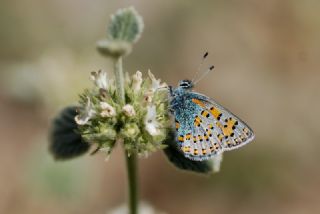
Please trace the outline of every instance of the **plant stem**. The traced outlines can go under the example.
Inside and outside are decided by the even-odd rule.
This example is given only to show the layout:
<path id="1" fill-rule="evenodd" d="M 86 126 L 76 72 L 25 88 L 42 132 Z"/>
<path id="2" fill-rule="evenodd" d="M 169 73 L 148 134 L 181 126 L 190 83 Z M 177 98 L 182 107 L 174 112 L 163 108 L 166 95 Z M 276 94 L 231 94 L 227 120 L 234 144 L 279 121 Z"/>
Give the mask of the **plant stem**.
<path id="1" fill-rule="evenodd" d="M 138 196 L 137 175 L 137 159 L 136 154 L 130 154 L 130 157 L 127 152 L 125 152 L 127 168 L 129 195 L 128 193 L 129 199 L 129 206 L 130 214 L 137 214 L 138 212 Z M 123 105 L 125 104 L 125 98 L 124 79 L 122 63 L 122 58 L 120 57 L 116 59 L 115 58 L 114 72 L 115 76 L 115 80 L 117 95 L 120 103 Z"/>
<path id="2" fill-rule="evenodd" d="M 138 212 L 138 194 L 137 175 L 137 161 L 136 154 L 131 154 L 129 157 L 127 153 L 126 152 L 126 157 L 128 176 L 129 196 L 129 206 L 130 214 L 137 214 Z"/>
<path id="3" fill-rule="evenodd" d="M 118 96 L 118 98 L 122 105 L 126 104 L 125 103 L 125 98 L 124 81 L 123 69 L 122 62 L 122 57 L 119 57 L 115 59 L 114 71 L 115 73 L 115 82 L 117 89 L 116 89 Z"/>

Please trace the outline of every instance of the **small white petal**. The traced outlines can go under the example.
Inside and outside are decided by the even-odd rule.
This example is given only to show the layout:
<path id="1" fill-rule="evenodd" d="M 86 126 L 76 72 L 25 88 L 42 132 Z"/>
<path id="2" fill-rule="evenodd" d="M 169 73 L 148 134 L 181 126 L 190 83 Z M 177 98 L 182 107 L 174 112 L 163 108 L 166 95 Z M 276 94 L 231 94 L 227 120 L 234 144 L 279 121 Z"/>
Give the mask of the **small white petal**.
<path id="1" fill-rule="evenodd" d="M 107 90 L 108 88 L 108 84 L 109 86 L 108 82 L 107 73 L 108 72 L 104 71 L 99 70 L 96 74 L 96 72 L 92 72 L 91 74 L 91 78 L 95 83 L 98 88 L 101 88 Z"/>
<path id="2" fill-rule="evenodd" d="M 147 113 L 145 119 L 145 127 L 149 134 L 153 136 L 161 134 L 160 133 L 159 124 L 156 119 L 156 106 L 154 105 L 150 105 L 152 106 L 147 106 Z"/>
<path id="3" fill-rule="evenodd" d="M 159 79 L 157 80 L 153 74 L 152 74 L 150 70 L 148 70 L 148 74 L 152 82 L 152 91 L 155 92 L 159 87 L 160 89 L 161 83 L 160 85 L 161 80 Z"/>
<path id="4" fill-rule="evenodd" d="M 127 104 L 122 108 L 124 109 L 122 109 L 125 115 L 129 117 L 135 116 L 136 114 L 135 110 L 132 105 L 128 104 Z"/>
<path id="5" fill-rule="evenodd" d="M 160 130 L 157 128 L 156 124 L 152 123 L 147 123 L 146 125 L 146 129 L 150 135 L 155 136 L 160 134 Z"/>
<path id="6" fill-rule="evenodd" d="M 93 103 L 92 105 L 91 101 L 89 97 L 87 97 L 87 103 L 86 107 L 83 112 L 82 111 L 79 115 L 78 114 L 75 118 L 76 123 L 79 125 L 85 125 L 96 113 L 96 112 L 93 108 Z"/>
<path id="7" fill-rule="evenodd" d="M 156 119 L 156 106 L 154 105 L 149 105 L 151 106 L 147 106 L 147 111 L 146 120 L 150 120 L 152 121 Z"/>
<path id="8" fill-rule="evenodd" d="M 137 71 L 132 77 L 132 87 L 135 93 L 139 92 L 141 88 L 142 80 L 143 82 L 142 77 L 142 73 L 139 71 Z"/>
<path id="9" fill-rule="evenodd" d="M 87 117 L 83 115 L 78 115 L 74 118 L 76 122 L 78 125 L 84 125 L 89 121 L 89 117 Z"/>

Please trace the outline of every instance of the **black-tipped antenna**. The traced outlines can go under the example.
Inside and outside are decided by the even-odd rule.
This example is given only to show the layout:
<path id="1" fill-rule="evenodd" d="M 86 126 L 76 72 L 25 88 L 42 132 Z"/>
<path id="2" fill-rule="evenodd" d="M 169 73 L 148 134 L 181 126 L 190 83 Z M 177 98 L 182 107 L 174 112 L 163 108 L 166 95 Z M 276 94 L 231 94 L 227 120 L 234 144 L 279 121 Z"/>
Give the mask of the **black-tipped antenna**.
<path id="1" fill-rule="evenodd" d="M 193 82 L 194 81 L 201 70 L 201 68 L 205 59 L 206 59 L 209 53 L 206 51 L 203 56 L 199 65 L 196 73 L 192 81 Z"/>
<path id="2" fill-rule="evenodd" d="M 198 83 L 201 79 L 207 75 L 208 73 L 214 69 L 214 65 L 211 65 L 198 79 L 194 81 L 194 84 Z"/>

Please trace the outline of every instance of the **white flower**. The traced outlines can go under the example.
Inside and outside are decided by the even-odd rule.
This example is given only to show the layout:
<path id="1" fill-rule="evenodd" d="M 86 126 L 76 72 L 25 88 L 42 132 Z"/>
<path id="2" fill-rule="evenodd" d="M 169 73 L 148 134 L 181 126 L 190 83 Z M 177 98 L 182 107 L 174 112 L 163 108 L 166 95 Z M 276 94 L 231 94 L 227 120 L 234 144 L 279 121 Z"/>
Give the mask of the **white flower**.
<path id="1" fill-rule="evenodd" d="M 152 87 L 151 89 L 153 93 L 154 92 L 160 88 L 164 88 L 168 86 L 167 85 L 166 83 L 161 83 L 161 79 L 159 79 L 157 80 L 153 74 L 152 74 L 150 70 L 148 70 L 148 73 L 150 80 L 151 78 L 152 84 L 151 88 Z"/>
<path id="2" fill-rule="evenodd" d="M 86 107 L 83 112 L 80 112 L 80 114 L 78 114 L 75 118 L 76 123 L 79 125 L 85 125 L 96 113 L 96 112 L 93 108 L 93 103 L 92 105 L 91 101 L 89 97 L 87 97 L 87 103 Z"/>
<path id="3" fill-rule="evenodd" d="M 152 74 L 150 70 L 148 70 L 148 74 L 150 79 L 151 79 L 152 83 L 151 82 L 151 87 L 144 95 L 144 99 L 147 103 L 151 103 L 153 99 L 154 93 L 159 89 L 163 89 L 167 88 L 167 84 L 165 83 L 161 83 L 161 81 L 160 79 L 156 79 L 154 75 Z"/>
<path id="4" fill-rule="evenodd" d="M 161 134 L 160 133 L 159 124 L 157 120 L 156 119 L 156 106 L 154 105 L 150 105 L 152 106 L 147 106 L 147 112 L 145 120 L 145 125 L 146 129 L 149 133 L 149 134 L 153 136 Z"/>
<path id="5" fill-rule="evenodd" d="M 132 77 L 132 87 L 134 92 L 136 93 L 140 91 L 142 82 L 143 81 L 142 78 L 142 73 L 139 71 L 137 71 Z"/>
<path id="6" fill-rule="evenodd" d="M 125 115 L 129 117 L 135 116 L 136 114 L 135 110 L 132 105 L 128 104 L 127 103 L 124 107 L 123 105 L 123 109 L 122 109 Z"/>
<path id="7" fill-rule="evenodd" d="M 97 72 L 92 72 L 91 74 L 91 78 L 99 89 L 103 89 L 107 90 L 109 83 L 108 85 L 107 72 L 105 71 L 100 70 Z"/>
<path id="8" fill-rule="evenodd" d="M 162 80 L 158 79 L 158 81 L 153 74 L 152 74 L 150 70 L 148 70 L 148 74 L 152 82 L 152 90 L 153 92 L 157 90 L 160 86 L 160 81 Z"/>
<path id="9" fill-rule="evenodd" d="M 100 102 L 100 106 L 102 110 L 100 114 L 103 117 L 111 117 L 116 115 L 116 111 L 115 111 L 114 107 L 113 107 L 109 104 L 106 102 Z"/>

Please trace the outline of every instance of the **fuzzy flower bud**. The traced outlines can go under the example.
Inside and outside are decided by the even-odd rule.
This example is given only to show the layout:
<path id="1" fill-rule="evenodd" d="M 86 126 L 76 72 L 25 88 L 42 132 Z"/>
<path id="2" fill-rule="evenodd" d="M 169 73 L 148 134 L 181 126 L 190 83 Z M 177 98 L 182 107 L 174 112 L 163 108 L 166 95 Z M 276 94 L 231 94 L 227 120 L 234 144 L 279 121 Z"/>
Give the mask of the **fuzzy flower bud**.
<path id="1" fill-rule="evenodd" d="M 122 108 L 124 109 L 122 109 L 125 115 L 129 117 L 132 117 L 136 115 L 136 113 L 132 105 L 128 104 L 127 104 Z"/>
<path id="2" fill-rule="evenodd" d="M 135 139 L 138 135 L 140 132 L 139 127 L 134 123 L 127 123 L 121 131 L 122 136 L 124 136 L 124 138 L 131 140 L 135 140 Z"/>
<path id="3" fill-rule="evenodd" d="M 106 102 L 100 102 L 100 106 L 102 110 L 100 114 L 103 117 L 112 117 L 116 115 L 116 111 L 115 110 L 111 105 Z"/>
<path id="4" fill-rule="evenodd" d="M 142 80 L 142 73 L 139 71 L 137 71 L 132 77 L 132 88 L 135 93 L 139 92 L 141 88 Z"/>

